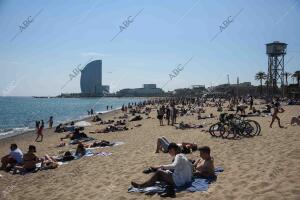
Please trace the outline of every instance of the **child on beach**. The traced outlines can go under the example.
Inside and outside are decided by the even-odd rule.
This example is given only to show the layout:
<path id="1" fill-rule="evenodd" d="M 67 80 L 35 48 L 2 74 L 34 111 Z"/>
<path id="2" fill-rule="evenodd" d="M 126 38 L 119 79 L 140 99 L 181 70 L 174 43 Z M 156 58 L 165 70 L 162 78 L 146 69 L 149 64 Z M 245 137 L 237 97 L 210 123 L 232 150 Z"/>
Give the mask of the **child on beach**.
<path id="1" fill-rule="evenodd" d="M 43 140 L 43 134 L 44 122 L 45 121 L 41 120 L 41 124 L 38 128 L 37 126 L 37 139 L 36 137 L 35 142 L 42 142 Z M 38 137 L 41 137 L 41 140 L 40 141 L 36 141 L 40 138 Z"/>

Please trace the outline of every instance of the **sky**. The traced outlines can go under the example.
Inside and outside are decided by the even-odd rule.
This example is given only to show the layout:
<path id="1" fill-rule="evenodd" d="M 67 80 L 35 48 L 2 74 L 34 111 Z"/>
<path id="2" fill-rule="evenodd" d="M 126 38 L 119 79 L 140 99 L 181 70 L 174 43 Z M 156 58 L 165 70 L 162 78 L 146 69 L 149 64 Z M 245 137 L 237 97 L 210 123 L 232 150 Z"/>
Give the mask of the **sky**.
<path id="1" fill-rule="evenodd" d="M 300 0 L 143 0 L 0 0 L 0 96 L 54 96 L 63 93 L 80 92 L 80 74 L 70 81 L 70 76 L 76 68 L 85 66 L 90 60 L 101 59 L 103 64 L 103 84 L 111 86 L 111 93 L 124 88 L 137 88 L 148 83 L 154 83 L 166 91 L 198 85 L 210 86 L 227 83 L 227 73 L 231 83 L 236 83 L 238 77 L 241 82 L 252 82 L 255 86 L 259 83 L 253 79 L 258 71 L 267 71 L 267 58 L 265 44 L 275 41 L 287 43 L 286 66 L 286 71 L 293 72 L 300 69 Z M 179 65 L 181 70 L 177 75 L 170 80 L 170 74 L 174 75 L 174 71 Z"/>

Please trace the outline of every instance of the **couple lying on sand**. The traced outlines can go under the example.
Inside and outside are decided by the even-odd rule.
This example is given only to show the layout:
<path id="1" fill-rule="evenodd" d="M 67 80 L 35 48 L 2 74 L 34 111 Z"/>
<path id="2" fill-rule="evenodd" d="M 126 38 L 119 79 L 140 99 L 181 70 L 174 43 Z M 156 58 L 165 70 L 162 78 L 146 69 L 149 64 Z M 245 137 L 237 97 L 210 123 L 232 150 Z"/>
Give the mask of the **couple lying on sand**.
<path id="1" fill-rule="evenodd" d="M 136 188 L 144 188 L 149 187 L 155 185 L 157 181 L 165 182 L 168 186 L 167 193 L 160 195 L 163 197 L 175 197 L 175 186 L 180 187 L 185 185 L 191 182 L 193 176 L 201 178 L 215 178 L 214 167 L 214 161 L 210 154 L 210 148 L 206 146 L 199 148 L 200 154 L 201 159 L 198 160 L 193 164 L 187 159 L 185 155 L 181 153 L 181 148 L 175 143 L 170 143 L 167 148 L 169 153 L 174 159 L 173 163 L 168 165 L 164 165 L 153 167 L 151 168 L 156 171 L 150 179 L 142 183 L 131 182 L 131 185 Z"/>

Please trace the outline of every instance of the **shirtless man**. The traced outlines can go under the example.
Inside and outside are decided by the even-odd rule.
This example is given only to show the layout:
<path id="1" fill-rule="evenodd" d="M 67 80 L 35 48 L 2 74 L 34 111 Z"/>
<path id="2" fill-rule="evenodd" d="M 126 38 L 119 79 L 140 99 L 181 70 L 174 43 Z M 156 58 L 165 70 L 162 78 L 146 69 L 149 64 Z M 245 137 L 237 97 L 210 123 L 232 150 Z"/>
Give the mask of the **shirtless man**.
<path id="1" fill-rule="evenodd" d="M 280 108 L 280 103 L 277 101 L 279 100 L 277 100 L 274 105 L 274 113 L 272 115 L 272 120 L 270 126 L 271 129 L 274 122 L 276 118 L 277 119 L 279 127 L 282 128 L 283 128 L 285 127 L 281 125 L 280 122 L 280 118 L 278 117 L 278 113 L 283 113 L 285 110 L 282 108 Z"/>
<path id="2" fill-rule="evenodd" d="M 200 178 L 213 178 L 215 177 L 214 166 L 214 160 L 210 155 L 210 148 L 207 146 L 203 146 L 198 149 L 200 152 L 200 156 L 201 158 L 194 163 L 194 171 L 193 175 Z"/>

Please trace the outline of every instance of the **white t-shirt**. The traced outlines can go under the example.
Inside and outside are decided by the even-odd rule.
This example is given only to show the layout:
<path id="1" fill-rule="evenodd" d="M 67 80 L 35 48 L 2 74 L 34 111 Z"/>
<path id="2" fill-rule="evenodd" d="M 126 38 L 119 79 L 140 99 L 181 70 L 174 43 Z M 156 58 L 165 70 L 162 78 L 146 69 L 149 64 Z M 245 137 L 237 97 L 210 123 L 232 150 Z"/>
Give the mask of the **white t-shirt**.
<path id="1" fill-rule="evenodd" d="M 18 148 L 16 149 L 15 150 L 10 152 L 10 156 L 17 161 L 18 164 L 23 163 L 23 155 L 22 151 Z"/>
<path id="2" fill-rule="evenodd" d="M 172 174 L 173 180 L 176 186 L 182 186 L 192 181 L 192 163 L 188 160 L 184 154 L 177 154 L 175 157 L 174 161 L 172 164 L 168 165 L 163 165 L 162 167 L 165 169 L 174 169 L 174 173 Z"/>

